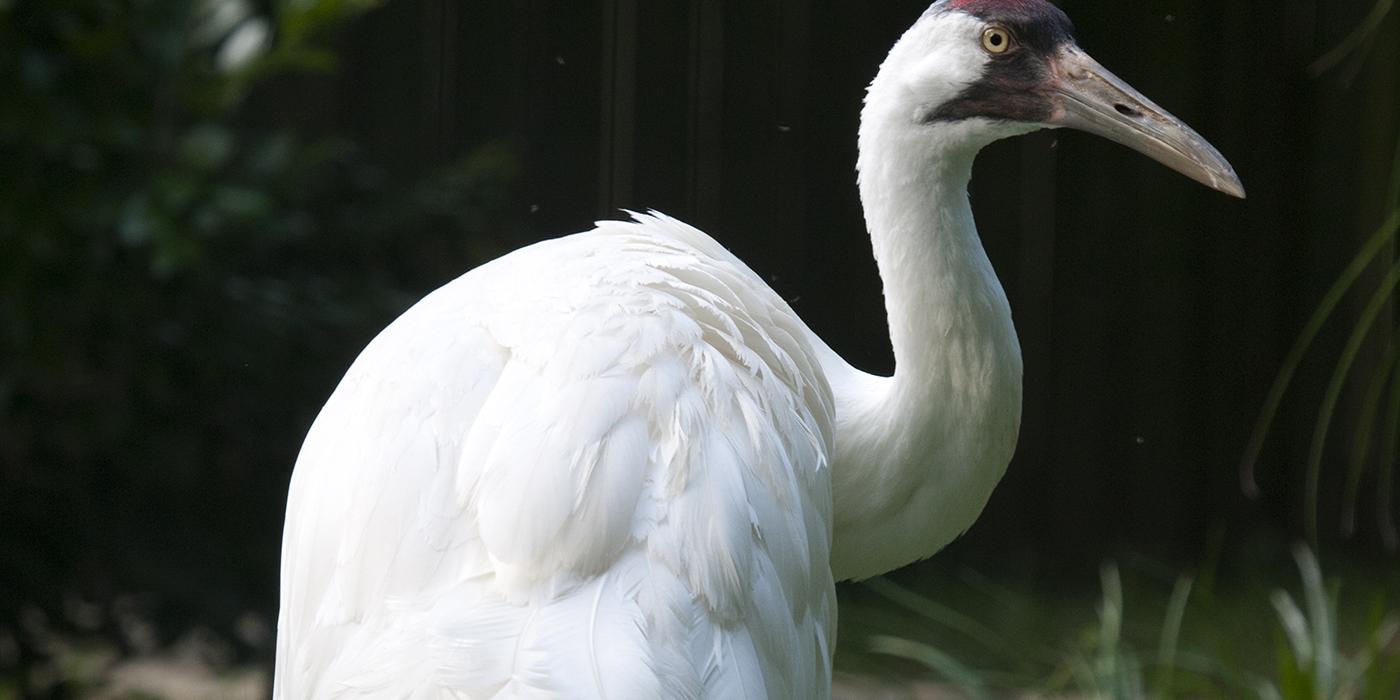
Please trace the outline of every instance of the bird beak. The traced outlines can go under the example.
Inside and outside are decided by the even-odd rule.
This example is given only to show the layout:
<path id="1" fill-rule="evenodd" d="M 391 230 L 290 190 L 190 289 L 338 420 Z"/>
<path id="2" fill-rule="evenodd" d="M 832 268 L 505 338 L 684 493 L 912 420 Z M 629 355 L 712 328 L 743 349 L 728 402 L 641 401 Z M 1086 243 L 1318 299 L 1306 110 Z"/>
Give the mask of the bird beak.
<path id="1" fill-rule="evenodd" d="M 1054 75 L 1052 88 L 1056 103 L 1048 123 L 1053 126 L 1070 127 L 1098 135 L 1134 149 L 1207 186 L 1235 197 L 1244 198 L 1244 189 L 1233 168 L 1217 150 L 1196 132 L 1117 77 L 1077 47 L 1071 45 L 1063 49 L 1051 63 Z"/>

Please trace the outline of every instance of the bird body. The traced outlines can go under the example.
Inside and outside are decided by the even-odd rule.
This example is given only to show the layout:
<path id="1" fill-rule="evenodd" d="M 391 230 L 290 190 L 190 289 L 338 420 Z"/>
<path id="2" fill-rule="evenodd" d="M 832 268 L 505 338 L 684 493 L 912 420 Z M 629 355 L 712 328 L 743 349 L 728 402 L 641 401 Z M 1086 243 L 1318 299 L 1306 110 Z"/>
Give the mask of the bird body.
<path id="1" fill-rule="evenodd" d="M 429 295 L 384 330 L 357 359 L 311 428 L 295 468 L 287 504 L 275 692 L 277 698 L 820 698 L 829 696 L 835 629 L 835 580 L 873 576 L 933 554 L 974 522 L 1011 458 L 1019 425 L 1022 363 L 1009 305 L 978 238 L 966 192 L 976 152 L 994 140 L 1049 126 L 1074 126 L 1118 140 L 1220 190 L 1243 195 L 1235 174 L 1209 144 L 1077 50 L 1065 15 L 1042 0 L 939 0 L 894 46 L 867 93 L 859 137 L 859 188 L 882 282 L 897 370 L 886 378 L 854 369 L 817 337 L 763 280 L 708 235 L 655 212 L 521 249 L 474 270 Z"/>
<path id="2" fill-rule="evenodd" d="M 635 222 L 603 222 L 590 232 L 536 244 L 484 265 L 429 295 L 381 333 L 354 363 L 311 430 L 292 479 L 284 551 L 284 612 L 279 651 L 280 696 L 400 696 L 401 688 L 452 689 L 471 698 L 553 692 L 568 697 L 819 697 L 818 680 L 828 677 L 835 618 L 834 585 L 830 568 L 832 397 L 804 327 L 786 303 L 707 235 L 662 215 L 637 215 Z M 513 292 L 519 280 L 531 280 L 531 295 Z"/>

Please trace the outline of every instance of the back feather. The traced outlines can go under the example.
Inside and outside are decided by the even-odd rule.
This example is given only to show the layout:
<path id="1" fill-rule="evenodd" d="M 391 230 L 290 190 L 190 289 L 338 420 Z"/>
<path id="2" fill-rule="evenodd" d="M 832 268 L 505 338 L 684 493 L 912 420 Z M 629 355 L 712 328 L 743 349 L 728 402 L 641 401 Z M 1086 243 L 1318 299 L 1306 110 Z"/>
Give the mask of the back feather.
<path id="1" fill-rule="evenodd" d="M 531 246 L 474 270 L 426 297 L 381 333 L 355 362 L 308 434 L 293 476 L 285 525 L 276 686 L 277 698 L 648 697 L 701 698 L 820 697 L 828 693 L 836 607 L 830 567 L 832 398 L 800 320 L 753 272 L 701 232 L 663 215 L 633 215 L 635 222 L 600 222 L 593 231 Z"/>

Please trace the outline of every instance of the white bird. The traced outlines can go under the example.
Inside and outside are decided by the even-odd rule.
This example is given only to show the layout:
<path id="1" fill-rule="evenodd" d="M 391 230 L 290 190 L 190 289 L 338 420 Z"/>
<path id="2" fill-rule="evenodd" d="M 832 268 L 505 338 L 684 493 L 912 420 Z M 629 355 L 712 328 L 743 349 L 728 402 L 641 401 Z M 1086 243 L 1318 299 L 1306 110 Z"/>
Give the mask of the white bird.
<path id="1" fill-rule="evenodd" d="M 1020 418 L 1022 361 L 1008 303 L 978 239 L 966 192 L 976 152 L 994 140 L 1050 126 L 1073 126 L 1123 142 L 1214 188 L 1244 196 L 1230 165 L 1198 135 L 1099 66 L 1075 45 L 1068 19 L 1045 0 L 942 0 L 933 4 L 894 46 L 868 90 L 859 130 L 859 189 L 884 289 L 896 370 L 892 377 L 872 376 L 845 363 L 752 271 L 708 235 L 656 212 L 521 249 L 471 271 L 427 296 L 382 332 L 355 361 L 313 425 L 294 469 L 285 522 L 275 686 L 277 698 L 819 698 L 829 696 L 836 616 L 834 581 L 875 575 L 929 556 L 964 531 L 979 514 L 1012 456 Z"/>

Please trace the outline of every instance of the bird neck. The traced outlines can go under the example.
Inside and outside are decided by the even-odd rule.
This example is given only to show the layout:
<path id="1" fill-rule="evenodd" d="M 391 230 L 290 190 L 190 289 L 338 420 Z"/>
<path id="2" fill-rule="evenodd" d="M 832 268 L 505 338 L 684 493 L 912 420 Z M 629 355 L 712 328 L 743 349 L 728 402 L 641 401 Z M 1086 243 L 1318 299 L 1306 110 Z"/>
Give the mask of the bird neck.
<path id="1" fill-rule="evenodd" d="M 896 368 L 893 377 L 875 377 L 832 359 L 827 369 L 837 407 L 836 458 L 833 463 L 835 523 L 832 564 L 838 579 L 870 577 L 931 555 L 969 527 L 981 511 L 1012 455 L 1019 425 L 1021 397 L 1021 358 L 1007 299 L 978 238 L 967 194 L 975 151 L 953 124 L 913 131 L 904 120 L 887 119 L 868 103 L 861 130 L 860 189 L 873 249 L 882 279 Z"/>

